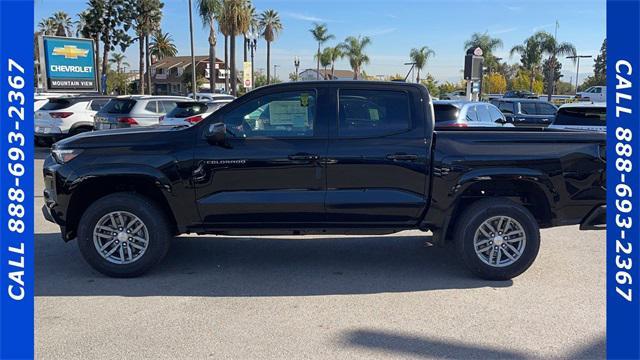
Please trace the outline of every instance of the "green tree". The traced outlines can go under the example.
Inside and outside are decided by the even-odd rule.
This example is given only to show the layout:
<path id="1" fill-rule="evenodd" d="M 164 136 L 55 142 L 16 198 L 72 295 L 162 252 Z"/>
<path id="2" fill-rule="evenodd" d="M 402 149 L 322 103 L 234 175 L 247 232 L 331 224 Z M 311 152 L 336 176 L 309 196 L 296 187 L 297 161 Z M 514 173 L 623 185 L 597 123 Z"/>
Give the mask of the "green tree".
<path id="1" fill-rule="evenodd" d="M 44 35 L 54 35 L 56 32 L 57 28 L 57 24 L 53 18 L 51 17 L 47 17 L 49 18 L 44 18 L 38 23 L 38 27 L 39 31 L 40 32 Z"/>
<path id="2" fill-rule="evenodd" d="M 108 94 L 117 94 L 121 95 L 123 94 L 127 94 L 128 90 L 128 79 L 126 74 L 120 72 L 114 71 L 109 69 L 107 79 L 107 90 L 106 88 Z"/>
<path id="3" fill-rule="evenodd" d="M 560 56 L 575 56 L 577 52 L 575 46 L 568 42 L 558 42 L 554 36 L 546 32 L 538 32 L 536 35 L 540 38 L 543 52 L 548 55 L 547 61 L 549 62 L 548 69 L 545 71 L 546 75 L 546 87 L 548 91 L 548 101 L 550 101 L 553 93 L 553 85 L 555 81 L 555 77 L 553 73 L 556 63 L 558 63 L 557 58 Z M 573 61 L 575 62 L 575 57 Z"/>
<path id="4" fill-rule="evenodd" d="M 231 93 L 236 95 L 237 91 L 236 50 L 236 36 L 244 34 L 248 31 L 250 24 L 250 17 L 249 8 L 250 4 L 248 0 L 222 0 L 222 13 L 221 22 L 223 23 L 229 37 L 230 70 L 231 82 Z"/>
<path id="5" fill-rule="evenodd" d="M 522 67 L 530 73 L 528 77 L 530 81 L 529 87 L 529 91 L 534 91 L 534 80 L 540 68 L 544 49 L 543 46 L 544 37 L 542 37 L 540 32 L 538 32 L 526 39 L 523 44 L 514 46 L 510 51 L 510 55 L 519 54 L 521 58 Z M 539 91 L 543 91 L 541 87 Z"/>
<path id="6" fill-rule="evenodd" d="M 525 71 L 520 71 L 517 76 L 513 79 L 511 89 L 514 90 L 523 90 L 521 91 L 527 90 L 531 91 L 535 93 L 542 93 L 543 87 L 543 82 L 541 78 L 537 77 L 535 79 L 531 79 L 530 75 Z"/>
<path id="7" fill-rule="evenodd" d="M 435 79 L 431 74 L 427 74 L 427 76 L 421 82 L 422 84 L 426 86 L 428 90 L 430 95 L 433 97 L 439 97 L 440 93 L 437 81 Z"/>
<path id="8" fill-rule="evenodd" d="M 192 89 L 192 68 L 189 64 L 185 69 L 182 75 L 181 81 L 185 89 Z M 204 68 L 200 67 L 200 68 L 196 67 L 196 90 L 202 85 L 206 82 L 205 77 L 205 72 Z"/>
<path id="9" fill-rule="evenodd" d="M 568 82 L 558 81 L 556 85 L 556 93 L 562 95 L 566 95 L 573 94 L 575 93 L 573 84 L 572 84 Z"/>
<path id="10" fill-rule="evenodd" d="M 125 67 L 130 66 L 125 60 L 126 59 L 124 54 L 120 53 L 112 53 L 111 58 L 110 57 L 109 62 L 116 65 L 116 73 L 120 73 L 124 65 Z"/>
<path id="11" fill-rule="evenodd" d="M 543 68 L 544 87 L 543 91 L 549 94 L 553 92 L 556 84 L 562 76 L 561 72 L 562 64 L 558 61 L 552 60 L 552 58 L 547 58 L 543 63 L 542 70 Z M 549 88 L 550 84 L 553 88 Z M 553 77 L 550 79 L 549 77 Z"/>
<path id="12" fill-rule="evenodd" d="M 438 86 L 438 92 L 440 96 L 444 95 L 444 94 L 452 92 L 457 90 L 458 88 L 457 84 L 455 84 L 450 82 L 446 82 L 441 84 Z"/>
<path id="13" fill-rule="evenodd" d="M 365 52 L 366 47 L 372 43 L 369 37 L 355 37 L 351 36 L 346 38 L 344 42 L 339 45 L 342 52 L 349 60 L 351 68 L 354 72 L 354 80 L 358 80 L 362 70 L 362 66 L 368 64 L 370 60 L 369 56 Z"/>
<path id="14" fill-rule="evenodd" d="M 215 48 L 217 44 L 216 28 L 215 26 L 217 18 L 222 6 L 220 0 L 197 0 L 197 4 L 198 12 L 204 27 L 208 27 L 209 31 L 208 41 L 209 45 L 209 64 L 210 68 L 209 79 L 209 83 L 211 91 L 215 90 L 216 71 L 215 67 L 216 63 L 216 59 Z"/>
<path id="15" fill-rule="evenodd" d="M 262 34 L 267 44 L 267 75 L 266 77 L 267 83 L 270 83 L 270 67 L 271 69 L 270 60 L 270 54 L 271 44 L 276 38 L 279 33 L 283 30 L 283 26 L 280 20 L 279 14 L 275 11 L 270 9 L 264 11 L 260 16 L 259 24 L 261 29 L 263 30 Z"/>
<path id="16" fill-rule="evenodd" d="M 421 48 L 413 48 L 410 52 L 410 58 L 414 65 L 417 71 L 416 83 L 420 83 L 420 73 L 422 69 L 424 69 L 429 58 L 435 56 L 435 52 L 428 47 L 424 46 Z"/>
<path id="17" fill-rule="evenodd" d="M 323 67 L 324 71 L 324 75 L 323 77 L 325 81 L 329 78 L 327 69 L 331 64 L 331 57 L 330 48 L 326 48 L 320 53 L 319 62 L 321 67 Z M 318 54 L 316 54 L 315 57 L 318 58 Z"/>
<path id="18" fill-rule="evenodd" d="M 317 62 L 317 81 L 320 77 L 320 69 L 322 57 L 321 50 L 321 46 L 327 41 L 335 37 L 327 32 L 328 30 L 326 24 L 314 23 L 313 28 L 309 30 L 318 45 L 316 56 Z"/>
<path id="19" fill-rule="evenodd" d="M 162 9 L 164 5 L 160 0 L 137 0 L 133 11 L 134 27 L 139 45 L 139 67 L 140 71 L 139 78 L 141 95 L 145 93 L 145 66 L 147 78 L 146 81 L 149 94 L 151 94 L 151 88 L 150 49 L 149 36 L 159 29 L 162 15 Z"/>
<path id="20" fill-rule="evenodd" d="M 79 30 L 82 37 L 92 39 L 94 40 L 94 49 L 97 77 L 101 78 L 100 66 L 100 37 L 102 30 L 102 26 L 100 22 L 104 11 L 104 4 L 102 0 L 89 0 L 87 10 L 83 11 L 78 14 L 79 22 L 82 26 Z"/>
<path id="21" fill-rule="evenodd" d="M 51 16 L 55 29 L 55 31 L 59 31 L 60 28 L 62 33 L 59 33 L 59 36 L 71 36 L 72 32 L 72 24 L 73 24 L 72 20 L 66 12 L 62 11 L 57 11 Z"/>
<path id="22" fill-rule="evenodd" d="M 343 58 L 344 56 L 343 52 L 339 46 L 335 46 L 333 47 L 329 47 L 325 48 L 325 50 L 330 61 L 331 69 L 331 79 L 335 79 L 335 62 L 339 59 Z"/>
<path id="23" fill-rule="evenodd" d="M 163 33 L 161 28 L 152 35 L 150 46 L 150 54 L 158 59 L 162 59 L 166 57 L 171 57 L 176 56 L 178 52 L 177 48 L 174 43 L 172 36 L 168 33 Z"/>
<path id="24" fill-rule="evenodd" d="M 588 77 L 584 81 L 579 87 L 580 90 L 583 90 L 591 86 L 606 86 L 606 68 L 607 70 L 606 62 L 607 58 L 606 43 L 606 38 L 601 47 L 599 55 L 596 58 L 594 64 L 594 75 Z"/>
<path id="25" fill-rule="evenodd" d="M 127 34 L 132 25 L 132 20 L 134 11 L 134 7 L 133 3 L 127 0 L 93 0 L 93 1 L 102 3 L 101 8 L 101 18 L 99 19 L 101 28 L 100 38 L 103 44 L 103 51 L 102 74 L 106 74 L 108 64 L 109 52 L 114 50 L 118 46 L 123 53 L 131 42 L 131 37 Z M 92 11 L 90 6 L 89 11 Z"/>
<path id="26" fill-rule="evenodd" d="M 488 36 L 488 32 L 482 33 L 477 32 L 472 34 L 470 39 L 466 40 L 464 44 L 465 50 L 472 48 L 480 47 L 483 51 L 484 61 L 484 65 L 493 69 L 498 66 L 498 62 L 493 54 L 495 51 L 503 46 L 502 40 L 498 38 L 494 38 L 489 35 Z"/>
<path id="27" fill-rule="evenodd" d="M 483 80 L 483 86 L 488 92 L 493 93 L 504 93 L 507 88 L 507 83 L 506 79 L 502 74 L 498 73 L 492 73 L 485 76 Z"/>

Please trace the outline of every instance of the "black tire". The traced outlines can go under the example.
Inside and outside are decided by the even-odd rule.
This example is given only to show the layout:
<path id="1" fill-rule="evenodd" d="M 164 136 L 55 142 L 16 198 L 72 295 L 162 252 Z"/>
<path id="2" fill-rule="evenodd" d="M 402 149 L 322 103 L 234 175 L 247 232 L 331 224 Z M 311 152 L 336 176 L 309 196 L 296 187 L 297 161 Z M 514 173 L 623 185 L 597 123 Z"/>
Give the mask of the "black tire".
<path id="1" fill-rule="evenodd" d="M 166 255 L 169 249 L 172 237 L 171 227 L 168 220 L 157 204 L 147 198 L 134 193 L 125 192 L 108 195 L 99 199 L 89 206 L 81 218 L 78 228 L 78 234 L 77 238 L 80 251 L 86 262 L 96 270 L 108 276 L 115 277 L 135 277 L 141 275 L 159 263 Z M 149 235 L 148 247 L 142 256 L 130 264 L 116 264 L 108 261 L 100 255 L 94 244 L 93 237 L 93 231 L 99 220 L 107 214 L 116 211 L 125 211 L 135 215 L 146 225 Z"/>
<path id="2" fill-rule="evenodd" d="M 478 200 L 465 210 L 456 223 L 455 240 L 458 252 L 466 266 L 476 275 L 486 280 L 509 280 L 521 274 L 531 266 L 538 254 L 540 243 L 539 225 L 530 211 L 521 205 L 507 199 L 499 198 Z M 476 253 L 474 245 L 474 236 L 483 222 L 497 216 L 507 216 L 515 220 L 521 225 L 526 237 L 526 242 L 520 256 L 512 264 L 501 267 L 486 264 Z"/>

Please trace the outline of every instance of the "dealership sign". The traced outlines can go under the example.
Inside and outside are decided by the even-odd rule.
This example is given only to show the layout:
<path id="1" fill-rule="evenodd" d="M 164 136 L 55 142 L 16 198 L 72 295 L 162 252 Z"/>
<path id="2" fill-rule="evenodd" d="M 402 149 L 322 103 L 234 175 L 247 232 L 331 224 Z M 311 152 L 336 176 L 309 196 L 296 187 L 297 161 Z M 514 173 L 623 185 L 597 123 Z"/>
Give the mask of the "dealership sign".
<path id="1" fill-rule="evenodd" d="M 89 39 L 43 36 L 40 40 L 41 73 L 44 81 L 45 91 L 89 91 L 93 92 L 98 91 L 97 74 L 96 70 L 93 40 Z"/>

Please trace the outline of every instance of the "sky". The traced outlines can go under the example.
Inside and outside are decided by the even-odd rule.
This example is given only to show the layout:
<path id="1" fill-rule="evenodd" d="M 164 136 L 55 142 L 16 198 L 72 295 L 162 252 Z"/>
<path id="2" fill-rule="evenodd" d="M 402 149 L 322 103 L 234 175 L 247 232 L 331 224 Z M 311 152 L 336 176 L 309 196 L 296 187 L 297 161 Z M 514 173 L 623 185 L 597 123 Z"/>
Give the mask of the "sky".
<path id="1" fill-rule="evenodd" d="M 273 44 L 271 65 L 278 64 L 277 76 L 285 81 L 294 69 L 294 57 L 300 57 L 301 69 L 316 68 L 314 57 L 318 47 L 309 31 L 314 22 L 326 23 L 329 32 L 336 37 L 325 44 L 332 47 L 349 36 L 369 36 L 373 42 L 366 50 L 371 60 L 363 69 L 370 75 L 406 74 L 409 69 L 404 63 L 409 61 L 410 49 L 426 46 L 435 51 L 435 57 L 429 60 L 423 73 L 430 73 L 439 81 L 460 81 L 464 62 L 464 42 L 475 32 L 487 33 L 502 40 L 505 45 L 494 54 L 509 63 L 519 63 L 519 55 L 509 56 L 510 49 L 538 30 L 554 33 L 558 21 L 557 40 L 574 44 L 579 54 L 596 56 L 606 35 L 606 0 L 559 1 L 543 0 L 530 1 L 506 0 L 292 0 L 252 0 L 259 13 L 266 9 L 275 9 L 280 15 L 284 28 Z M 190 55 L 188 0 L 165 0 L 162 29 L 172 35 L 180 55 Z M 86 1 L 68 0 L 35 0 L 35 23 L 57 11 L 65 11 L 76 20 L 76 14 L 85 9 Z M 196 55 L 208 55 L 208 31 L 196 17 L 194 21 Z M 264 70 L 266 66 L 266 45 L 263 39 L 258 44 L 254 68 Z M 576 65 L 568 60 L 562 60 L 563 80 L 575 82 Z M 125 52 L 130 69 L 138 69 L 138 46 L 135 42 Z M 593 72 L 593 59 L 582 59 L 580 63 L 580 82 Z M 218 58 L 223 58 L 223 42 L 220 36 L 215 52 Z M 238 37 L 237 64 L 242 62 L 242 40 Z M 336 69 L 349 69 L 348 60 L 341 60 L 336 65 Z"/>

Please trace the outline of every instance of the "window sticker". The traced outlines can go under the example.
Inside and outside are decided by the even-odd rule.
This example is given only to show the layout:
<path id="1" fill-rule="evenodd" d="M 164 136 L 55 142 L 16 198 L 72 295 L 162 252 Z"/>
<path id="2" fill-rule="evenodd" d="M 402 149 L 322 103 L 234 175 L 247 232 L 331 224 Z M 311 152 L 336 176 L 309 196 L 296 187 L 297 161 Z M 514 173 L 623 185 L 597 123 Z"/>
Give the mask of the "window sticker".
<path id="1" fill-rule="evenodd" d="M 291 125 L 295 127 L 304 127 L 308 125 L 308 109 L 301 106 L 299 101 L 274 101 L 269 104 L 270 125 Z"/>
<path id="2" fill-rule="evenodd" d="M 300 106 L 304 107 L 308 107 L 309 105 L 309 96 L 310 95 L 302 93 L 300 99 Z"/>
<path id="3" fill-rule="evenodd" d="M 369 111 L 369 115 L 371 120 L 374 121 L 378 121 L 380 120 L 379 115 L 378 109 L 372 108 L 370 108 Z"/>

